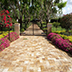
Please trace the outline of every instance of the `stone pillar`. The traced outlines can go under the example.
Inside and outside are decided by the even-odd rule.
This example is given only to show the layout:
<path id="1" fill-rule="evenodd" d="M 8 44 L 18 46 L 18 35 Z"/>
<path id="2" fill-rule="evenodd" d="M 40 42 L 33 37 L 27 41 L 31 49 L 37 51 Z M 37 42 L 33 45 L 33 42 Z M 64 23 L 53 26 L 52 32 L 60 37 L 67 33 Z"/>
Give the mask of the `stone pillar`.
<path id="1" fill-rule="evenodd" d="M 14 29 L 17 34 L 20 35 L 20 23 L 15 23 L 14 25 Z"/>
<path id="2" fill-rule="evenodd" d="M 47 33 L 53 32 L 52 31 L 52 24 L 48 23 L 50 24 L 47 24 Z"/>

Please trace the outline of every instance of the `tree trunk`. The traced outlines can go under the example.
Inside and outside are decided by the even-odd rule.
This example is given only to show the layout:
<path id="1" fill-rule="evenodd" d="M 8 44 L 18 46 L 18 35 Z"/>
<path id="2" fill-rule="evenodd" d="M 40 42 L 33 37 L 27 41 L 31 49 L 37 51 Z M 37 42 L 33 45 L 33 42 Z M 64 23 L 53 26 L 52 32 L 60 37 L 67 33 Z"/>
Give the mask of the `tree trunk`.
<path id="1" fill-rule="evenodd" d="M 57 28 L 56 26 L 56 30 L 57 32 Z"/>
<path id="2" fill-rule="evenodd" d="M 42 30 L 42 19 L 40 20 L 41 28 Z"/>
<path id="3" fill-rule="evenodd" d="M 17 21 L 20 23 L 20 30 L 22 27 L 22 16 L 19 17 L 21 18 Z"/>
<path id="4" fill-rule="evenodd" d="M 49 20 L 46 20 L 46 28 L 49 28 L 47 26 L 49 22 Z M 46 29 L 46 34 L 47 36 L 48 32 Z"/>

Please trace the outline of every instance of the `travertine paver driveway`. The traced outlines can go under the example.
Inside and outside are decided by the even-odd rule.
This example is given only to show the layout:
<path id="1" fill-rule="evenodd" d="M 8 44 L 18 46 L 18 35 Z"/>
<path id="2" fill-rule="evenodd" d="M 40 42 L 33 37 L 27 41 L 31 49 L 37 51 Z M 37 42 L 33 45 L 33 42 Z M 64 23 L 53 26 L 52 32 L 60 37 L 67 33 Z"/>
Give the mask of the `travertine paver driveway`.
<path id="1" fill-rule="evenodd" d="M 20 36 L 20 38 L 13 42 L 12 42 L 10 46 L 4 50 L 5 51 L 0 52 L 0 72 L 72 72 L 72 57 L 68 56 L 68 54 L 62 51 L 55 47 L 51 44 L 50 44 L 45 37 L 41 36 Z"/>
<path id="2" fill-rule="evenodd" d="M 24 31 L 25 32 L 20 35 L 32 36 L 30 35 L 41 36 L 39 35 L 43 36 L 46 34 L 37 26 L 39 25 L 33 24 L 31 26 Z"/>

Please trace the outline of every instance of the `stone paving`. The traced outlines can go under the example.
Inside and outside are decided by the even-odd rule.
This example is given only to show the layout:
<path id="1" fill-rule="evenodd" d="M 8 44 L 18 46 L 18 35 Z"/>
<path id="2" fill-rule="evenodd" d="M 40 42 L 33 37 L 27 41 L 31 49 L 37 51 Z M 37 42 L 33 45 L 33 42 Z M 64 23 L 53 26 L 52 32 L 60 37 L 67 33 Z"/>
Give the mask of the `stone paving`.
<path id="1" fill-rule="evenodd" d="M 11 43 L 9 47 L 5 49 L 1 52 L 0 53 L 0 72 L 72 72 L 72 57 L 70 56 L 65 52 L 61 50 L 60 50 L 50 43 L 51 42 L 47 40 L 45 36 L 20 36 L 20 38 L 15 41 Z"/>
<path id="2" fill-rule="evenodd" d="M 33 35 L 38 36 L 44 36 L 46 34 L 37 26 L 39 25 L 33 24 L 28 28 L 25 30 L 27 31 L 25 31 L 20 35 L 29 36 Z"/>

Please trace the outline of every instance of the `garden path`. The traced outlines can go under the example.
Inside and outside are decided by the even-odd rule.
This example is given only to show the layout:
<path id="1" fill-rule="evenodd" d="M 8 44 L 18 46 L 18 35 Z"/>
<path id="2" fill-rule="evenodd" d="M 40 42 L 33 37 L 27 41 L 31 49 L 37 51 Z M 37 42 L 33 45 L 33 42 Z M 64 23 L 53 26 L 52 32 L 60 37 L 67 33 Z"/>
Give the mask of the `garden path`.
<path id="1" fill-rule="evenodd" d="M 20 36 L 20 38 L 15 41 L 11 43 L 9 47 L 5 49 L 1 52 L 0 53 L 0 72 L 72 72 L 72 57 L 71 57 L 65 52 L 61 50 L 60 50 L 50 43 L 51 42 L 47 40 L 45 36 Z"/>
<path id="2" fill-rule="evenodd" d="M 21 35 L 28 36 L 33 36 L 31 35 L 40 36 L 45 36 L 45 33 L 37 26 L 39 25 L 33 24 L 31 26 L 24 31 Z"/>

